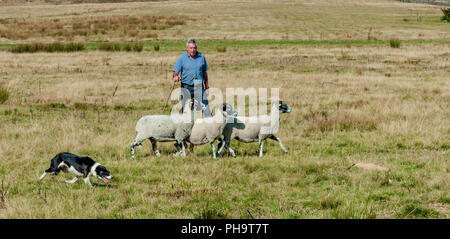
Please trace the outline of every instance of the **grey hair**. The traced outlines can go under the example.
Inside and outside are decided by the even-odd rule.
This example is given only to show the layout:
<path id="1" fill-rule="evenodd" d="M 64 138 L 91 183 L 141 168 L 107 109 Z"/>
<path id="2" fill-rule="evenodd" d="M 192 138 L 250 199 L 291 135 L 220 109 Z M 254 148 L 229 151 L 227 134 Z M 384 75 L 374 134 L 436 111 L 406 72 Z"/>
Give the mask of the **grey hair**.
<path id="1" fill-rule="evenodd" d="M 195 39 L 194 38 L 191 38 L 186 42 L 186 46 L 187 48 L 189 43 L 194 43 L 197 47 L 197 43 Z"/>

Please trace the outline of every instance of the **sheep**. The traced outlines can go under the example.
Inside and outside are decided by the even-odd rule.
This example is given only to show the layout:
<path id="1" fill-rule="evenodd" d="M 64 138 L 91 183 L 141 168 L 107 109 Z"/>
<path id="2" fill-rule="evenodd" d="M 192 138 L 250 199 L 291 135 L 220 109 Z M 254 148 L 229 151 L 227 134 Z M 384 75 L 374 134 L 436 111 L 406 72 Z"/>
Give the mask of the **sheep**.
<path id="1" fill-rule="evenodd" d="M 144 140 L 148 139 L 151 141 L 153 150 L 157 156 L 161 156 L 157 148 L 157 142 L 166 142 L 175 141 L 183 147 L 173 156 L 177 156 L 181 153 L 182 157 L 186 155 L 184 141 L 190 134 L 195 121 L 193 120 L 194 113 L 192 108 L 197 101 L 192 99 L 186 102 L 185 110 L 183 114 L 161 115 L 151 115 L 145 116 L 139 119 L 136 125 L 136 137 L 134 142 L 130 146 L 132 158 L 135 157 L 134 149 L 136 146 L 141 145 Z"/>
<path id="2" fill-rule="evenodd" d="M 231 146 L 230 143 L 231 139 L 236 139 L 242 142 L 248 143 L 251 142 L 259 142 L 260 147 L 259 152 L 259 157 L 263 157 L 263 146 L 264 140 L 268 138 L 277 141 L 282 149 L 287 153 L 288 151 L 283 145 L 280 139 L 274 135 L 278 129 L 280 121 L 280 113 L 291 113 L 291 108 L 281 101 L 278 102 L 272 105 L 271 111 L 270 115 L 262 115 L 251 117 L 238 117 L 233 120 L 235 122 L 227 123 L 223 131 L 225 145 Z M 219 155 L 223 146 L 219 145 Z"/>
<path id="3" fill-rule="evenodd" d="M 214 160 L 216 157 L 216 151 L 214 141 L 220 139 L 222 143 L 222 147 L 225 145 L 232 155 L 235 155 L 233 150 L 226 145 L 220 137 L 227 122 L 227 116 L 237 116 L 237 111 L 229 104 L 222 104 L 222 107 L 218 107 L 214 116 L 214 117 L 205 118 L 196 120 L 193 127 L 190 136 L 186 139 L 190 144 L 190 151 L 193 152 L 194 145 L 200 145 L 208 143 L 211 145 Z M 178 150 L 179 145 L 175 144 Z"/>

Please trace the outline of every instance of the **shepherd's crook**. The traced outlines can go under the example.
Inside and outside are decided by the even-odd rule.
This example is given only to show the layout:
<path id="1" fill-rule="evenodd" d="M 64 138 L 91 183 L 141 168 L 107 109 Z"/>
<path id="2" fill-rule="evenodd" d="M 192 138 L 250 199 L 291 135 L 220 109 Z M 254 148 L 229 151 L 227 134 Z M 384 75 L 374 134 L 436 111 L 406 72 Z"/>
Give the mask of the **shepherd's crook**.
<path id="1" fill-rule="evenodd" d="M 171 91 L 169 93 L 164 106 L 163 108 L 163 112 L 164 112 L 166 107 L 171 94 L 175 86 L 176 83 L 175 80 L 172 86 Z"/>

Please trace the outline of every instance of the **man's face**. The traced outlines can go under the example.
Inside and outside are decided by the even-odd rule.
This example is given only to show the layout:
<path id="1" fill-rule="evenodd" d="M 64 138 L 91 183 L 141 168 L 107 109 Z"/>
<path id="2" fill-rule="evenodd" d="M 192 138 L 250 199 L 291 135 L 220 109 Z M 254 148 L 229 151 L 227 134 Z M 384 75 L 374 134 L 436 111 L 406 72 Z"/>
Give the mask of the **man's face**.
<path id="1" fill-rule="evenodd" d="M 189 43 L 187 47 L 187 51 L 189 56 L 192 57 L 194 57 L 196 55 L 197 51 L 197 47 L 195 43 Z"/>

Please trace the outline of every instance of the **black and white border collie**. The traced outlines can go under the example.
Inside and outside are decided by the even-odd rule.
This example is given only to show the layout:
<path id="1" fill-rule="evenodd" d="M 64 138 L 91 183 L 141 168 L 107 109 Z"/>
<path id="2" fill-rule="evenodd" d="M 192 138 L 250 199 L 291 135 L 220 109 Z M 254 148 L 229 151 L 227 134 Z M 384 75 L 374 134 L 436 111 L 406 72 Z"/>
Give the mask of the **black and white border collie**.
<path id="1" fill-rule="evenodd" d="M 65 180 L 65 182 L 70 183 L 75 183 L 79 177 L 83 177 L 85 183 L 91 186 L 92 185 L 89 179 L 90 176 L 97 177 L 101 179 L 109 185 L 112 177 L 109 171 L 103 166 L 93 160 L 89 157 L 83 157 L 70 153 L 64 152 L 57 154 L 52 160 L 51 158 L 50 168 L 46 170 L 42 175 L 39 180 L 41 181 L 45 177 L 47 173 L 53 173 L 51 176 L 53 177 L 59 174 L 60 171 L 72 173 L 76 175 L 72 180 Z"/>

